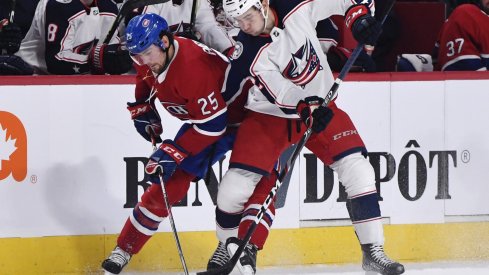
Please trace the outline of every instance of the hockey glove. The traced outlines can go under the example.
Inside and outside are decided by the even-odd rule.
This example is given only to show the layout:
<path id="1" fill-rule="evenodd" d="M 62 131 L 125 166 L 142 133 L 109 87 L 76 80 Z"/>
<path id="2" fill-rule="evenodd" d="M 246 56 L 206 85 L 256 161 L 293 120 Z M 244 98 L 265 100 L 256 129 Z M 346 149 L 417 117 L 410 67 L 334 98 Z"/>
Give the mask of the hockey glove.
<path id="1" fill-rule="evenodd" d="M 133 62 L 129 55 L 129 52 L 120 48 L 120 45 L 115 44 L 109 45 L 104 44 L 93 47 L 89 54 L 89 58 L 88 58 L 92 74 L 114 74 L 112 75 L 122 74 L 128 72 L 132 67 Z"/>
<path id="2" fill-rule="evenodd" d="M 351 6 L 347 11 L 345 17 L 345 22 L 346 26 L 350 29 L 354 38 L 360 43 L 371 45 L 375 45 L 382 31 L 382 27 L 380 23 L 370 14 L 369 8 L 365 5 L 360 4 Z"/>
<path id="3" fill-rule="evenodd" d="M 297 112 L 307 127 L 312 129 L 314 132 L 318 133 L 324 130 L 333 118 L 333 113 L 331 109 L 325 106 L 321 106 L 325 100 L 317 96 L 312 96 L 298 102 L 297 108 Z"/>
<path id="4" fill-rule="evenodd" d="M 0 55 L 0 75 L 32 75 L 34 72 L 32 67 L 21 58 L 19 56 L 13 55 Z"/>
<path id="5" fill-rule="evenodd" d="M 23 38 L 21 28 L 17 24 L 13 23 L 9 23 L 7 19 L 3 19 L 5 20 L 0 21 L 0 51 L 4 49 L 7 51 L 7 54 L 13 54 L 19 50 L 21 42 Z"/>
<path id="6" fill-rule="evenodd" d="M 145 172 L 151 176 L 161 174 L 165 181 L 172 175 L 176 168 L 188 155 L 187 151 L 178 145 L 172 140 L 165 140 L 155 152 L 151 155 L 147 164 L 146 163 Z"/>
<path id="7" fill-rule="evenodd" d="M 332 71 L 335 72 L 340 72 L 346 63 L 351 54 L 353 52 L 343 47 L 333 46 L 328 49 L 327 55 L 327 59 Z M 366 72 L 376 72 L 376 65 L 372 58 L 366 52 L 362 50 L 359 55 L 354 64 L 350 70 L 350 72 L 359 72 L 357 71 Z"/>
<path id="8" fill-rule="evenodd" d="M 126 108 L 131 112 L 131 117 L 134 121 L 134 125 L 139 134 L 148 141 L 152 142 L 152 138 L 154 138 L 156 143 L 161 143 L 162 141 L 160 137 L 163 131 L 160 117 L 157 111 L 150 103 L 142 101 L 138 101 L 133 103 L 127 103 L 128 107 Z"/>

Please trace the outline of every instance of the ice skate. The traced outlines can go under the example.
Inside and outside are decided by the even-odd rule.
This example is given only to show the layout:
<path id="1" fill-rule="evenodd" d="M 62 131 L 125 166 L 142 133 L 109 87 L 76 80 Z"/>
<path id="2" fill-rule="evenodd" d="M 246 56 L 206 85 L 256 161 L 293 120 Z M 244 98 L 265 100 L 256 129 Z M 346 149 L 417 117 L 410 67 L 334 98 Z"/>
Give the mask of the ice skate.
<path id="1" fill-rule="evenodd" d="M 372 274 L 368 271 L 376 272 L 383 275 L 398 275 L 404 273 L 404 266 L 401 264 L 392 260 L 385 255 L 382 245 L 370 244 L 362 244 L 363 260 L 362 267 L 367 273 L 365 274 Z"/>
<path id="2" fill-rule="evenodd" d="M 255 245 L 248 243 L 245 248 L 238 261 L 236 264 L 236 266 L 242 275 L 254 275 L 256 271 L 256 264 L 257 248 Z M 236 251 L 242 242 L 243 241 L 235 237 L 232 237 L 227 240 L 226 244 L 227 250 L 231 258 L 235 253 Z"/>
<path id="3" fill-rule="evenodd" d="M 225 245 L 223 242 L 219 242 L 219 243 L 211 258 L 209 260 L 207 266 L 207 270 L 215 269 L 221 267 L 226 263 L 229 261 L 230 257 L 227 250 Z"/>
<path id="4" fill-rule="evenodd" d="M 131 255 L 123 250 L 117 246 L 111 253 L 108 258 L 103 261 L 102 266 L 104 270 L 113 274 L 119 274 L 122 270 L 128 263 L 131 257 Z"/>

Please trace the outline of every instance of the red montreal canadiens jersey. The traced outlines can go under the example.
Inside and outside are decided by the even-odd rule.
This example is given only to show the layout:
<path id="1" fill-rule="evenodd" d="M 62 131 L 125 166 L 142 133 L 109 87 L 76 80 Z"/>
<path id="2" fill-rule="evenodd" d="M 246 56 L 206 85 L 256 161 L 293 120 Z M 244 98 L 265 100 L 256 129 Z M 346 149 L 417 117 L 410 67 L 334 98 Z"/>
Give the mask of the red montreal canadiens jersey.
<path id="1" fill-rule="evenodd" d="M 226 70 L 229 64 L 224 56 L 202 44 L 188 39 L 175 37 L 174 43 L 175 53 L 173 58 L 165 71 L 155 77 L 147 65 L 137 67 L 136 100 L 142 100 L 154 96 L 160 101 L 164 108 L 172 115 L 182 120 L 192 123 L 192 127 L 187 130 L 176 142 L 190 153 L 197 153 L 201 150 L 215 141 L 225 132 L 227 120 L 227 109 L 226 104 L 222 97 L 221 92 Z"/>
<path id="2" fill-rule="evenodd" d="M 489 16 L 478 7 L 471 4 L 465 4 L 456 8 L 445 23 L 440 34 L 439 44 L 438 67 L 439 70 L 489 70 Z"/>

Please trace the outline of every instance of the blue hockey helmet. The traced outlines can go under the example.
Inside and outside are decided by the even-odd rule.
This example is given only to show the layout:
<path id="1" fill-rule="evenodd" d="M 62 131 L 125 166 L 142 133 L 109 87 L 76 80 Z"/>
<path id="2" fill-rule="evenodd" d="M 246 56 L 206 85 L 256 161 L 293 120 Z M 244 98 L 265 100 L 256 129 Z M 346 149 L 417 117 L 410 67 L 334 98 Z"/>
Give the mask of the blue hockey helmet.
<path id="1" fill-rule="evenodd" d="M 151 13 L 147 13 L 136 16 L 130 20 L 126 28 L 126 46 L 131 54 L 138 54 L 149 48 L 153 43 L 159 47 L 164 51 L 166 50 L 160 36 L 162 32 L 169 33 L 169 29 L 168 24 L 165 19 L 160 16 L 156 14 Z"/>

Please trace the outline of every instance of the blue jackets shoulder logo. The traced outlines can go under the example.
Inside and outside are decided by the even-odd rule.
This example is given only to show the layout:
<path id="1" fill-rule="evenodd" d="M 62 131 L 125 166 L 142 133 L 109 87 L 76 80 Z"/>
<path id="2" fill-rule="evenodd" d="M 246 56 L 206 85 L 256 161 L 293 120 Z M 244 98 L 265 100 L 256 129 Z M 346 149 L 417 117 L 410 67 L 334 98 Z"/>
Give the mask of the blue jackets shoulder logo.
<path id="1" fill-rule="evenodd" d="M 316 75 L 318 71 L 322 69 L 319 58 L 316 51 L 308 39 L 305 44 L 299 48 L 299 49 L 296 53 L 292 54 L 291 58 L 288 64 L 285 68 L 282 73 L 284 77 L 291 80 L 295 84 L 299 86 L 304 86 L 312 80 Z"/>

